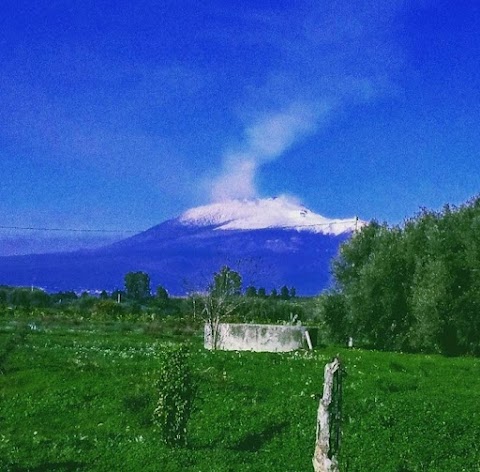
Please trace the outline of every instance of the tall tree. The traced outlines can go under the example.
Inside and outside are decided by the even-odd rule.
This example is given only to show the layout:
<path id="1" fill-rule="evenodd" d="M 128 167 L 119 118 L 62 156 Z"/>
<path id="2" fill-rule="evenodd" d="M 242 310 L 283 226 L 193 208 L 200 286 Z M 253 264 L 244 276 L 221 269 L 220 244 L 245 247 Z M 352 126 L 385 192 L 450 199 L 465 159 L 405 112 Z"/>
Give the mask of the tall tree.
<path id="1" fill-rule="evenodd" d="M 130 272 L 125 275 L 124 281 L 125 289 L 127 297 L 133 300 L 138 301 L 142 301 L 150 297 L 151 292 L 150 283 L 150 278 L 148 274 L 144 272 Z"/>
<path id="2" fill-rule="evenodd" d="M 242 279 L 239 273 L 231 269 L 227 266 L 223 266 L 220 271 L 214 274 L 214 278 L 213 283 L 210 287 L 210 291 L 214 296 L 221 297 L 228 297 L 242 294 L 241 293 L 242 283 Z"/>
<path id="3" fill-rule="evenodd" d="M 344 297 L 345 315 L 339 325 L 350 330 L 350 335 L 377 348 L 388 349 L 409 349 L 441 352 L 447 354 L 480 354 L 480 232 L 480 198 L 476 198 L 457 208 L 446 205 L 441 212 L 434 212 L 423 209 L 419 214 L 405 222 L 403 226 L 390 227 L 373 222 L 368 225 L 342 246 L 340 255 L 332 266 L 337 284 L 337 293 Z M 336 329 L 331 319 L 327 323 Z"/>
<path id="4" fill-rule="evenodd" d="M 280 292 L 280 298 L 284 300 L 288 300 L 290 297 L 290 292 L 287 286 L 285 285 L 281 287 Z"/>
<path id="5" fill-rule="evenodd" d="M 169 296 L 167 290 L 162 286 L 158 286 L 156 290 L 156 297 L 158 301 L 164 302 L 168 301 Z"/>

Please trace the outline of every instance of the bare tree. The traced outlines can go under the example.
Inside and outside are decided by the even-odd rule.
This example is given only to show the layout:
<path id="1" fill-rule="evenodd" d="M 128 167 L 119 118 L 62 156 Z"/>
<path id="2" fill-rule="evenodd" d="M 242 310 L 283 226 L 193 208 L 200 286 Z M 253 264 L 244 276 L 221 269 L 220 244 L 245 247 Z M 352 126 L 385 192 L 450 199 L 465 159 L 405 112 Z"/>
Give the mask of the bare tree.
<path id="1" fill-rule="evenodd" d="M 200 302 L 201 307 L 201 315 L 207 324 L 211 338 L 213 349 L 217 349 L 219 338 L 219 324 L 229 318 L 238 308 L 245 301 L 241 295 L 242 280 L 240 274 L 227 266 L 223 266 L 220 270 L 214 274 L 213 281 L 210 285 L 208 291 L 205 295 L 198 297 L 194 297 L 194 310 Z"/>

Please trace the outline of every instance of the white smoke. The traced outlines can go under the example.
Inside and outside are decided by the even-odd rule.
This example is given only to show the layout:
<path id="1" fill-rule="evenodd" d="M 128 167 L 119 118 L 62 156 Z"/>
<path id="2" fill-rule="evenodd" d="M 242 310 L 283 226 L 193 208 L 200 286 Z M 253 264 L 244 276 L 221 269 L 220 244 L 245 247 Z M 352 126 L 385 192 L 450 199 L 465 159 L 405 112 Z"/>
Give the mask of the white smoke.
<path id="1" fill-rule="evenodd" d="M 256 178 L 262 165 L 279 158 L 302 139 L 319 132 L 328 120 L 341 113 L 350 113 L 356 106 L 395 92 L 395 77 L 401 69 L 402 55 L 394 38 L 396 16 L 406 5 L 400 0 L 341 2 L 323 2 L 303 0 L 298 8 L 287 9 L 275 8 L 262 14 L 248 16 L 247 21 L 260 47 L 268 45 L 280 61 L 274 62 L 263 78 L 248 90 L 248 95 L 239 106 L 248 115 L 240 145 L 223 154 L 221 168 L 207 181 L 212 200 L 258 197 Z"/>
<path id="2" fill-rule="evenodd" d="M 211 185 L 211 196 L 213 201 L 220 201 L 238 198 L 241 199 L 249 199 L 256 196 L 255 179 L 256 171 L 259 164 L 252 159 L 247 155 L 239 155 L 231 154 L 226 159 L 224 163 L 224 170 Z"/>
<path id="3" fill-rule="evenodd" d="M 326 114 L 327 107 L 318 108 L 315 110 L 310 106 L 303 104 L 296 103 L 283 110 L 265 115 L 246 128 L 244 134 L 244 141 L 241 151 L 227 152 L 223 158 L 223 168 L 211 185 L 211 196 L 214 201 L 226 200 L 235 198 L 246 199 L 256 197 L 258 193 L 255 182 L 256 175 L 259 167 L 265 163 L 276 159 L 303 137 L 307 136 L 315 131 L 322 116 Z"/>

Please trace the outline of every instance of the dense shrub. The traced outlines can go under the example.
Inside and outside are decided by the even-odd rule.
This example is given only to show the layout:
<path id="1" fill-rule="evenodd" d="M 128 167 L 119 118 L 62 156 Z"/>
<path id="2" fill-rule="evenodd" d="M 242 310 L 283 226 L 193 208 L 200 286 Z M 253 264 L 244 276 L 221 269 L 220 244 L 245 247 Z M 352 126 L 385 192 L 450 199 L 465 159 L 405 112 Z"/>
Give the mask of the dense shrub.
<path id="1" fill-rule="evenodd" d="M 235 314 L 236 320 L 244 322 L 274 323 L 279 322 L 288 322 L 295 318 L 303 321 L 307 318 L 305 310 L 306 301 L 298 299 L 287 300 L 266 298 L 245 297 L 242 304 L 240 304 Z"/>
<path id="2" fill-rule="evenodd" d="M 325 320 L 336 337 L 344 336 L 347 318 L 349 334 L 362 343 L 381 349 L 427 351 L 448 354 L 480 354 L 480 270 L 480 197 L 458 208 L 446 206 L 442 212 L 423 211 L 402 226 L 390 227 L 373 222 L 366 226 L 350 240 L 342 246 L 340 255 L 332 265 L 339 293 L 343 298 L 347 312 L 346 316 L 330 317 Z"/>
<path id="3" fill-rule="evenodd" d="M 158 428 L 163 441 L 170 446 L 185 445 L 187 437 L 187 424 L 192 411 L 194 392 L 194 386 L 192 373 L 188 363 L 187 351 L 185 347 L 176 345 L 168 348 L 164 348 L 161 352 L 157 387 L 158 385 L 159 394 L 157 405 L 153 413 L 153 419 L 155 424 Z"/>

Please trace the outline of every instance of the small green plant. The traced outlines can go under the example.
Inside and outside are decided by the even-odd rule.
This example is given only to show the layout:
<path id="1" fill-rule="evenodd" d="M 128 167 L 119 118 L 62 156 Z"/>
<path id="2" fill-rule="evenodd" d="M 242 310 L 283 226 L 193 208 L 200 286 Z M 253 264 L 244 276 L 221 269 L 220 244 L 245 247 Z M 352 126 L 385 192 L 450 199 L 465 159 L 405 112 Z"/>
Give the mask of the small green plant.
<path id="1" fill-rule="evenodd" d="M 187 351 L 184 346 L 174 346 L 163 349 L 161 354 L 160 361 L 160 367 L 158 383 L 157 383 L 159 394 L 157 405 L 153 413 L 153 421 L 158 428 L 162 436 L 163 441 L 170 446 L 181 446 L 186 444 L 186 440 L 187 424 L 192 410 L 194 393 L 194 384 L 191 370 L 188 363 Z"/>

